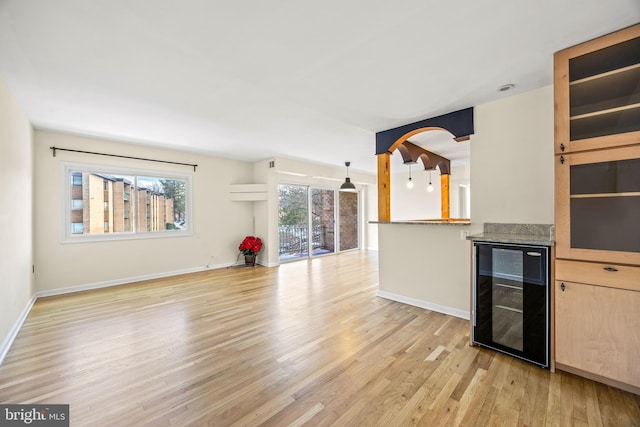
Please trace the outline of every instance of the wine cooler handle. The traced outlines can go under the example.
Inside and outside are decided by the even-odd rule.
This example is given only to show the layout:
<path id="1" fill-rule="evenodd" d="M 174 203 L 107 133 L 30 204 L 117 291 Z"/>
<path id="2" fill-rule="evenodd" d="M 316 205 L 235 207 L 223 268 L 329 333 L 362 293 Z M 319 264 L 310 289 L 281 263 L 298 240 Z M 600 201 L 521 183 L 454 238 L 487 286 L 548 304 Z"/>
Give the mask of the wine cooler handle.
<path id="1" fill-rule="evenodd" d="M 473 327 L 475 328 L 477 323 L 477 305 L 476 307 L 477 301 L 477 278 L 476 276 L 477 272 L 475 268 L 477 261 L 477 246 L 473 244 L 473 250 L 472 254 L 473 260 L 472 264 L 474 269 L 472 273 L 472 312 L 471 314 Z"/>

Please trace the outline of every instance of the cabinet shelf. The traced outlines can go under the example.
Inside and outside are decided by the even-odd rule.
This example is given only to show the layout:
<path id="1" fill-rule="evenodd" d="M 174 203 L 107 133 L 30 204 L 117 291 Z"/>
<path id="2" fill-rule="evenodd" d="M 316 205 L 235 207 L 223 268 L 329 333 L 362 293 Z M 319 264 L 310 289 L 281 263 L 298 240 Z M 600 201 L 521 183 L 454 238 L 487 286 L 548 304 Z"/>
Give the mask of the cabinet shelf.
<path id="1" fill-rule="evenodd" d="M 640 103 L 634 103 L 636 104 L 623 105 L 616 107 L 600 110 L 573 116 L 570 117 L 570 120 L 576 120 L 614 113 L 640 108 Z"/>
<path id="2" fill-rule="evenodd" d="M 570 83 L 570 116 L 573 118 L 595 112 L 601 113 L 619 107 L 636 104 L 640 104 L 640 63 L 636 65 Z"/>
<path id="3" fill-rule="evenodd" d="M 572 141 L 631 132 L 640 131 L 640 103 L 573 117 L 570 120 L 570 140 Z"/>
<path id="4" fill-rule="evenodd" d="M 640 197 L 640 192 L 627 192 L 625 193 L 608 193 L 586 194 L 576 194 L 570 195 L 570 198 L 575 199 L 581 198 L 610 197 Z"/>
<path id="5" fill-rule="evenodd" d="M 618 69 L 616 69 L 599 74 L 583 78 L 579 80 L 570 81 L 569 86 L 576 86 L 580 85 L 584 83 L 591 82 L 595 80 L 599 80 L 601 81 L 606 78 L 611 77 L 618 75 L 624 75 L 630 72 L 640 70 L 640 62 L 629 66 Z M 628 78 L 631 74 L 630 74 L 624 78 Z"/>

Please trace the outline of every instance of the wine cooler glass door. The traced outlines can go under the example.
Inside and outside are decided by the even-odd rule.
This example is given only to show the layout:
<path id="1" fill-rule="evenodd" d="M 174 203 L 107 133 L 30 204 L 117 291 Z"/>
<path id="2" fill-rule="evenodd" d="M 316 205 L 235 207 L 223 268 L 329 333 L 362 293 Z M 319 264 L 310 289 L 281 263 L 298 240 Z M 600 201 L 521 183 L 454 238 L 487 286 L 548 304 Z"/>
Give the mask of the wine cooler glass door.
<path id="1" fill-rule="evenodd" d="M 474 342 L 546 366 L 548 362 L 548 282 L 546 278 L 547 248 L 508 245 L 476 244 L 475 254 L 476 266 L 474 337 Z"/>

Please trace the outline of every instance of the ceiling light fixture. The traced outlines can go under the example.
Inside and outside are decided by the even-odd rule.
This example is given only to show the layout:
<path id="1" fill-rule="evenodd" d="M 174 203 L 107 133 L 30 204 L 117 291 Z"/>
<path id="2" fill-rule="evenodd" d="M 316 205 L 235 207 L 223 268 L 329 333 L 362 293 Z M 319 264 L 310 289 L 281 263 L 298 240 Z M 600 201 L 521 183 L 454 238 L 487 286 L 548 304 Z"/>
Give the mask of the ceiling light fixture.
<path id="1" fill-rule="evenodd" d="M 429 172 L 429 183 L 427 189 L 428 192 L 433 192 L 434 188 L 432 184 L 431 175 L 432 169 L 430 169 Z"/>
<path id="2" fill-rule="evenodd" d="M 408 189 L 412 189 L 414 187 L 414 183 L 412 182 L 411 171 L 411 163 L 409 163 L 409 178 L 407 184 L 406 184 Z"/>
<path id="3" fill-rule="evenodd" d="M 511 90 L 515 88 L 515 84 L 506 84 L 499 87 L 498 87 L 497 91 L 500 92 L 506 92 Z"/>
<path id="4" fill-rule="evenodd" d="M 347 176 L 344 183 L 341 185 L 339 191 L 344 192 L 356 192 L 357 190 L 355 186 L 351 181 L 349 176 L 348 169 L 350 165 L 350 161 L 344 162 L 347 169 Z"/>

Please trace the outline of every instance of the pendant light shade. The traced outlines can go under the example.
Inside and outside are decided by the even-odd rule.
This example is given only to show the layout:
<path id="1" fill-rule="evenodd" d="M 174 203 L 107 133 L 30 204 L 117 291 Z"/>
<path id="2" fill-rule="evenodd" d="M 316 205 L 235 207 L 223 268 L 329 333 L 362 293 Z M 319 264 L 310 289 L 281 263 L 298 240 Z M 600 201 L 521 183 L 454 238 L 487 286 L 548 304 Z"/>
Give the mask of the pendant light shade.
<path id="1" fill-rule="evenodd" d="M 345 164 L 347 168 L 347 176 L 344 183 L 340 186 L 340 191 L 343 192 L 357 192 L 357 190 L 355 186 L 351 181 L 348 173 L 348 169 L 350 165 L 350 161 L 345 162 Z"/>

